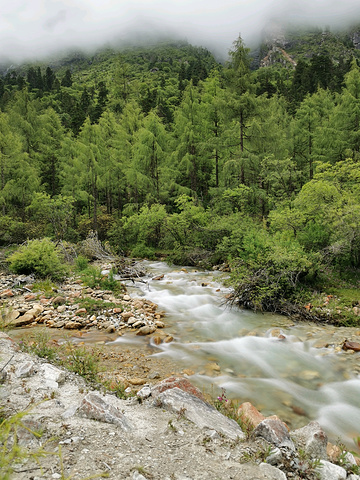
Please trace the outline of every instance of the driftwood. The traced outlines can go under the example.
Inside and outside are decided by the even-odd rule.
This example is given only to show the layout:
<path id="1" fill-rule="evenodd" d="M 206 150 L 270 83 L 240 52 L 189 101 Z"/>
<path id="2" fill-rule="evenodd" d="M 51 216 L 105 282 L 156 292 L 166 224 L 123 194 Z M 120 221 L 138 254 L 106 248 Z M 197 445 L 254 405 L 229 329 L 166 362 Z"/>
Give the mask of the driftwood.
<path id="1" fill-rule="evenodd" d="M 81 243 L 81 253 L 86 257 L 92 260 L 112 261 L 116 261 L 116 256 L 107 249 L 106 249 L 98 238 L 98 233 L 95 231 L 91 231 L 88 235 L 86 239 Z"/>

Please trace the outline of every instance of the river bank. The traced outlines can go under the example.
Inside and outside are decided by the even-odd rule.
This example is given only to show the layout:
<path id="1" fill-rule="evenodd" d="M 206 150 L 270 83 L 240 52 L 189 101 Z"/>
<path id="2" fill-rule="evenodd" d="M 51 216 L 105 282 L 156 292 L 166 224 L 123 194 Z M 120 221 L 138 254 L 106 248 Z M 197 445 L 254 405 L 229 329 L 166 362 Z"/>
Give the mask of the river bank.
<path id="1" fill-rule="evenodd" d="M 190 480 L 221 479 L 256 480 L 317 479 L 325 480 L 340 479 L 359 480 L 355 458 L 349 453 L 329 444 L 326 435 L 319 424 L 313 422 L 305 428 L 289 432 L 281 420 L 275 417 L 266 419 L 249 404 L 242 405 L 242 430 L 239 425 L 202 400 L 202 393 L 183 378 L 172 378 L 150 387 L 146 386 L 138 387 L 137 395 L 124 400 L 96 391 L 80 377 L 62 368 L 55 367 L 45 360 L 23 352 L 11 338 L 0 332 L 0 361 L 1 369 L 0 398 L 4 411 L 0 430 L 3 446 L 0 457 L 4 474 L 10 469 L 14 480 L 80 479 L 106 477 L 114 479 L 139 480 Z M 12 448 L 13 430 L 6 430 L 9 414 L 12 427 L 16 428 L 18 446 L 14 457 Z M 34 455 L 38 455 L 36 463 Z"/>
<path id="2" fill-rule="evenodd" d="M 266 415 L 278 414 L 294 430 L 315 419 L 320 420 L 334 441 L 340 435 L 351 447 L 358 434 L 353 422 L 358 416 L 358 378 L 359 370 L 358 353 L 341 349 L 345 339 L 356 343 L 359 339 L 359 329 L 312 324 L 307 322 L 296 323 L 286 317 L 268 314 L 254 314 L 248 311 L 230 309 L 222 303 L 229 291 L 220 284 L 218 272 L 202 272 L 195 269 L 171 268 L 160 262 L 144 262 L 149 274 L 137 283 L 130 282 L 127 292 L 116 294 L 83 286 L 76 277 L 48 293 L 33 291 L 31 284 L 22 284 L 7 301 L 10 315 L 17 311 L 21 314 L 14 320 L 21 324 L 23 316 L 30 322 L 11 331 L 18 341 L 23 336 L 35 343 L 34 335 L 45 326 L 53 339 L 53 346 L 69 341 L 78 346 L 88 345 L 102 361 L 101 375 L 104 381 L 119 383 L 134 392 L 143 384 L 153 384 L 173 374 L 186 376 L 213 400 L 225 389 L 228 397 L 240 403 L 249 400 Z M 137 335 L 144 326 L 153 327 L 156 321 L 161 322 L 152 333 Z M 93 308 L 95 300 L 97 311 L 79 312 L 85 301 L 88 308 Z M 36 304 L 44 309 L 39 313 L 28 315 Z M 64 297 L 61 304 L 53 303 L 57 297 Z"/>

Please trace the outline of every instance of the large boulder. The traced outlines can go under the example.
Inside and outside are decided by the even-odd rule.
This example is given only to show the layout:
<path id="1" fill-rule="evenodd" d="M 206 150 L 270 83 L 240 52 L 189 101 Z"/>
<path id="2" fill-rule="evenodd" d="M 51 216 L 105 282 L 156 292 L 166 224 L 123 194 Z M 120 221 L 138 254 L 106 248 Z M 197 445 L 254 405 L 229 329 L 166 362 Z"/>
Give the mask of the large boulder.
<path id="1" fill-rule="evenodd" d="M 195 396 L 184 391 L 176 387 L 167 390 L 157 395 L 154 405 L 175 413 L 180 416 L 184 416 L 195 424 L 200 428 L 205 428 L 214 430 L 234 440 L 239 439 L 245 439 L 245 435 L 238 424 L 234 421 L 223 415 L 217 410 L 206 402 Z"/>

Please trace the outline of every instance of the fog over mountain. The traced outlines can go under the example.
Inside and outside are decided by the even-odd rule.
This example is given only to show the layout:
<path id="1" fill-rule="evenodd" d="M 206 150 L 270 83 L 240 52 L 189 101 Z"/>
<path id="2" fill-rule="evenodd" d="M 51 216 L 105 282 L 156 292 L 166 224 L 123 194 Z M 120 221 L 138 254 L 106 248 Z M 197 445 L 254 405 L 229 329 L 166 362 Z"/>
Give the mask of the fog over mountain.
<path id="1" fill-rule="evenodd" d="M 13 0 L 2 5 L 0 16 L 0 58 L 7 57 L 18 61 L 28 58 L 39 58 L 47 54 L 72 47 L 79 48 L 91 48 L 104 44 L 151 35 L 166 36 L 177 36 L 192 43 L 205 46 L 225 55 L 240 33 L 246 43 L 250 44 L 260 38 L 261 31 L 269 20 L 273 18 L 288 20 L 295 23 L 309 23 L 320 26 L 328 25 L 334 27 L 360 20 L 360 0 L 291 0 L 212 0 L 134 0 L 130 1 L 118 0 L 20 0 Z"/>

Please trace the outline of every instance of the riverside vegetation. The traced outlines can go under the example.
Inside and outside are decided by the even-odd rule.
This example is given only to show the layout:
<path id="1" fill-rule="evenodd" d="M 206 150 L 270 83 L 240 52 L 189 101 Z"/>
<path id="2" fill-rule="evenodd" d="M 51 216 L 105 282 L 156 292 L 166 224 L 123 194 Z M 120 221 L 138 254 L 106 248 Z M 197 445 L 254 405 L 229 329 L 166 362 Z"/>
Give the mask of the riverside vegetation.
<path id="1" fill-rule="evenodd" d="M 80 242 L 92 230 L 98 232 L 100 240 L 109 242 L 118 254 L 153 258 L 159 254 L 178 264 L 200 265 L 206 268 L 225 263 L 229 265 L 229 282 L 234 292 L 233 301 L 248 308 L 278 312 L 350 325 L 359 324 L 360 215 L 359 166 L 360 70 L 357 62 L 358 52 L 345 35 L 306 32 L 314 48 L 307 58 L 301 57 L 302 41 L 296 56 L 292 40 L 292 62 L 281 62 L 252 69 L 248 50 L 240 37 L 235 40 L 226 64 L 219 64 L 208 50 L 179 42 L 168 43 L 119 51 L 104 49 L 89 57 L 81 54 L 53 62 L 53 68 L 44 64 L 21 65 L 0 78 L 0 244 L 4 246 L 31 240 L 32 260 L 27 249 L 26 265 L 22 263 L 23 249 L 11 256 L 11 267 L 16 271 L 29 271 L 58 280 L 65 272 L 48 240 L 37 243 L 39 238 L 47 237 L 57 242 Z M 39 255 L 52 265 L 50 271 L 39 260 Z"/>

